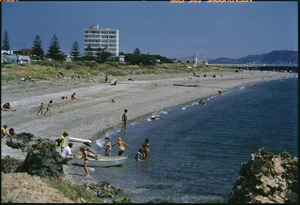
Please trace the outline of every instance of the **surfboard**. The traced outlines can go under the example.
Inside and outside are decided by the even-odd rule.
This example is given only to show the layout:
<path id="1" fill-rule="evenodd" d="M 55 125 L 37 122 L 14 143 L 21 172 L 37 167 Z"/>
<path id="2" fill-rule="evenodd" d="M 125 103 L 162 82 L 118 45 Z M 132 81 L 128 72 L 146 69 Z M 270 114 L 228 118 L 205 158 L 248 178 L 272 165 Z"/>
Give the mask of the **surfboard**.
<path id="1" fill-rule="evenodd" d="M 69 141 L 77 142 L 86 143 L 90 143 L 91 145 L 92 142 L 93 141 L 79 138 L 69 137 Z"/>

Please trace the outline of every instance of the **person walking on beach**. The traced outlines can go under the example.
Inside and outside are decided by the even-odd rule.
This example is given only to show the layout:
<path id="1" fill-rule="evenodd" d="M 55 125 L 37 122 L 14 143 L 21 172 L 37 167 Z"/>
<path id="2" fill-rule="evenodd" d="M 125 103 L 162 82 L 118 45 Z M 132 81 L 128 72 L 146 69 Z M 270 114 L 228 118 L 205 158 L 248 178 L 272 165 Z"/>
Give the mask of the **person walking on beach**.
<path id="1" fill-rule="evenodd" d="M 122 138 L 118 138 L 118 141 L 114 144 L 111 146 L 113 147 L 118 144 L 119 148 L 118 149 L 118 156 L 122 156 L 122 155 L 125 150 L 125 146 L 127 146 L 129 148 L 131 147 L 128 145 L 123 141 L 122 142 Z"/>
<path id="2" fill-rule="evenodd" d="M 60 139 L 61 140 L 60 144 L 61 148 L 61 153 L 66 145 L 66 137 L 70 134 L 66 131 L 64 131 Z"/>
<path id="3" fill-rule="evenodd" d="M 52 111 L 51 108 L 50 108 L 53 102 L 51 99 L 48 104 L 45 112 L 44 115 L 49 111 L 50 115 L 52 115 Z"/>
<path id="4" fill-rule="evenodd" d="M 143 154 L 143 158 L 146 159 L 147 159 L 150 152 L 150 145 L 149 140 L 150 139 L 146 138 L 144 143 L 142 144 Z"/>
<path id="5" fill-rule="evenodd" d="M 43 101 L 40 106 L 38 108 L 38 112 L 35 114 L 38 115 L 41 111 L 41 115 L 43 115 L 44 110 L 43 112 L 44 105 Z"/>
<path id="6" fill-rule="evenodd" d="M 127 121 L 127 111 L 128 113 L 127 109 L 125 109 L 123 115 L 122 114 L 123 127 L 122 125 L 121 130 L 124 128 L 126 131 Z"/>

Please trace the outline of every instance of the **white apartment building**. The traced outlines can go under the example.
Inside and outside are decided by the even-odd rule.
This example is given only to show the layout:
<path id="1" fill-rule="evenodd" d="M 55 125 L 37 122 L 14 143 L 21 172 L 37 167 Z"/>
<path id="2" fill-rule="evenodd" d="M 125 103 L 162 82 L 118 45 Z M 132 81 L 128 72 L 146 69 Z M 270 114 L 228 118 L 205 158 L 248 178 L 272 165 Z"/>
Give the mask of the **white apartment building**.
<path id="1" fill-rule="evenodd" d="M 95 56 L 98 51 L 99 47 L 105 49 L 105 51 L 109 52 L 117 56 L 119 55 L 119 30 L 115 29 L 105 28 L 107 29 L 99 29 L 99 24 L 95 24 L 90 27 L 85 29 L 84 30 L 84 49 L 86 49 L 90 44 L 93 53 Z"/>

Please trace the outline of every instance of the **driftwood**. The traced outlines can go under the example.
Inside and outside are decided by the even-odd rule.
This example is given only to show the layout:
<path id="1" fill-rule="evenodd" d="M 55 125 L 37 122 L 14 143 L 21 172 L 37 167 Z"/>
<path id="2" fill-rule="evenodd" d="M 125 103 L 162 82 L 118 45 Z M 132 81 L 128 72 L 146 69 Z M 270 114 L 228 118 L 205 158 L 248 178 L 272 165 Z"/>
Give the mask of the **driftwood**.
<path id="1" fill-rule="evenodd" d="M 199 87 L 201 85 L 190 85 L 186 84 L 188 85 L 182 84 L 173 84 L 173 86 L 178 86 L 191 87 Z"/>

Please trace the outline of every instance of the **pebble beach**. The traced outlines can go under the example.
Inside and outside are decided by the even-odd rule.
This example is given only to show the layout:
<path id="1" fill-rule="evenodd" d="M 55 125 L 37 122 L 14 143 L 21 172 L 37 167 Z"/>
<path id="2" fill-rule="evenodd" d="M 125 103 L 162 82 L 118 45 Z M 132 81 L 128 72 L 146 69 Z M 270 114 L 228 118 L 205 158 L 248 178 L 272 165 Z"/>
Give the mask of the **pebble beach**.
<path id="1" fill-rule="evenodd" d="M 59 138 L 64 131 L 68 131 L 71 137 L 94 140 L 98 136 L 113 127 L 121 128 L 122 124 L 121 117 L 126 108 L 128 111 L 128 117 L 129 123 L 146 115 L 171 107 L 184 104 L 214 95 L 218 94 L 218 91 L 224 91 L 238 86 L 291 76 L 295 76 L 295 73 L 288 73 L 268 71 L 241 71 L 239 72 L 228 72 L 220 73 L 216 75 L 208 73 L 207 77 L 203 77 L 203 72 L 197 78 L 193 73 L 177 74 L 149 75 L 145 75 L 114 77 L 110 76 L 109 81 L 114 78 L 118 79 L 117 85 L 113 85 L 104 81 L 104 77 L 94 78 L 68 79 L 61 79 L 32 82 L 23 82 L 16 84 L 2 84 L 1 89 L 1 98 L 2 104 L 10 101 L 11 107 L 18 110 L 14 112 L 1 112 L 1 125 L 7 124 L 9 128 L 14 128 L 17 133 L 26 132 L 43 138 L 47 138 L 53 140 Z M 5 145 L 7 137 L 1 138 L 1 157 L 9 156 L 18 159 L 25 159 L 27 153 L 17 149 L 13 149 Z M 53 99 L 52 114 L 40 115 L 36 115 L 39 105 L 43 102 L 46 104 Z M 78 100 L 69 100 L 61 99 L 61 95 L 70 97 L 75 91 Z M 64 172 L 69 179 L 71 170 L 68 166 L 64 166 Z M 78 150 L 81 143 L 74 143 L 73 150 Z"/>

